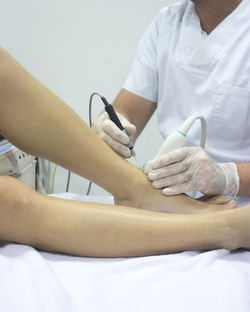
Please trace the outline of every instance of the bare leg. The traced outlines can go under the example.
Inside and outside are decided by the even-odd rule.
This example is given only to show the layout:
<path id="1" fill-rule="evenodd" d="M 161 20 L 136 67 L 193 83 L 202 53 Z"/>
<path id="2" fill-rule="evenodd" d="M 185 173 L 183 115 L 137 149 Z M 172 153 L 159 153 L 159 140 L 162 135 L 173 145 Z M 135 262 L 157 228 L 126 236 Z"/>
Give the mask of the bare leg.
<path id="1" fill-rule="evenodd" d="M 138 256 L 160 254 L 188 250 L 222 248 L 231 248 L 233 239 L 237 236 L 234 226 L 235 212 L 240 209 L 204 214 L 196 214 L 192 215 L 160 213 L 121 206 L 102 205 L 93 203 L 86 203 L 59 199 L 39 194 L 34 191 L 26 185 L 17 180 L 7 177 L 0 177 L 1 188 L 0 215 L 0 239 L 10 241 L 28 244 L 43 250 L 61 252 L 80 256 L 103 257 L 117 257 Z M 246 227 L 250 218 L 250 207 L 248 213 L 248 219 L 244 214 Z M 240 230 L 241 221 L 239 216 L 237 223 Z M 233 245 L 237 249 L 236 239 Z"/>
<path id="2" fill-rule="evenodd" d="M 250 205 L 247 205 L 247 206 L 229 211 L 226 215 L 228 221 L 228 225 L 230 230 L 230 234 L 228 236 L 229 245 L 229 249 L 234 249 L 241 248 L 250 249 Z"/>
<path id="3" fill-rule="evenodd" d="M 27 152 L 50 160 L 96 183 L 114 195 L 117 204 L 159 211 L 194 213 L 195 212 L 206 212 L 224 208 L 224 206 L 207 206 L 207 204 L 199 204 L 183 195 L 166 199 L 158 190 L 152 190 L 151 184 L 143 173 L 123 159 L 112 150 L 90 129 L 72 109 L 33 77 L 5 51 L 0 48 L 0 132 L 16 145 Z"/>
<path id="4" fill-rule="evenodd" d="M 137 181 L 141 181 L 138 184 L 128 183 L 130 187 L 130 193 L 131 197 L 124 199 L 125 198 L 119 199 L 121 198 L 115 196 L 115 203 L 119 205 L 131 207 L 136 207 L 142 209 L 155 211 L 160 212 L 164 212 L 182 214 L 197 214 L 220 211 L 222 210 L 236 208 L 237 204 L 232 200 L 226 198 L 218 197 L 210 197 L 205 198 L 200 201 L 193 199 L 187 195 L 167 196 L 162 195 L 161 190 L 156 189 L 152 188 L 152 186 L 146 175 L 140 170 L 134 167 L 133 168 L 133 178 Z M 128 167 L 132 165 L 125 161 Z M 122 177 L 122 170 L 120 174 Z"/>

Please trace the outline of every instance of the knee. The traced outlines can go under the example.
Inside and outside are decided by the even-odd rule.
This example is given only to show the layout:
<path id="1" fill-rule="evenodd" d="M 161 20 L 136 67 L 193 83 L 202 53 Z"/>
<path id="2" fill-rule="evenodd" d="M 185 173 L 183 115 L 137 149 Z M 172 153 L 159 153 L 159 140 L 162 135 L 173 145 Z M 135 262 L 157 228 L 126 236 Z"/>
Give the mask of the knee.
<path id="1" fill-rule="evenodd" d="M 16 190 L 19 183 L 20 182 L 16 179 L 8 176 L 0 176 L 0 195 L 1 197 L 8 194 L 8 193 L 12 191 L 12 195 L 14 189 Z"/>
<path id="2" fill-rule="evenodd" d="M 25 204 L 25 203 L 30 196 L 30 195 L 33 191 L 29 186 L 18 180 L 14 178 L 7 176 L 0 176 L 0 208 L 13 208 L 20 207 Z"/>
<path id="3" fill-rule="evenodd" d="M 10 195 L 10 192 L 13 191 L 13 187 L 15 184 L 15 179 L 11 177 L 7 176 L 0 176 L 0 197 L 1 201 L 6 197 Z M 14 195 L 13 192 L 12 193 L 12 195 Z"/>
<path id="4" fill-rule="evenodd" d="M 19 225 L 19 220 L 20 216 L 25 215 L 31 206 L 31 201 L 32 199 L 30 195 L 33 191 L 29 186 L 14 178 L 6 176 L 0 176 L 0 240 L 11 241 L 13 240 L 13 234 L 15 238 L 16 229 Z"/>

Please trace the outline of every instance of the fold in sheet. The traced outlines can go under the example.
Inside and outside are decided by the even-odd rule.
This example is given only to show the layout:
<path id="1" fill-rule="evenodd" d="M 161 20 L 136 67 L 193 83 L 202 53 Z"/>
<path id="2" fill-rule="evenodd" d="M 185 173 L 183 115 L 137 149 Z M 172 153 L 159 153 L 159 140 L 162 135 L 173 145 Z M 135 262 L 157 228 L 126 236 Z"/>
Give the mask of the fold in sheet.
<path id="1" fill-rule="evenodd" d="M 142 311 L 147 312 L 155 311 L 160 312 L 166 311 L 183 312 L 209 312 L 213 311 L 228 312 L 248 312 L 250 305 L 250 252 L 242 250 L 231 252 L 222 249 L 214 251 L 202 252 L 185 252 L 174 254 L 148 257 L 107 259 L 101 258 L 84 258 L 44 252 L 40 252 L 30 246 L 15 244 L 1 244 L 0 249 L 0 311 L 7 312 L 23 311 L 28 312 L 83 312 L 111 312 L 115 311 L 124 312 Z M 73 194 L 64 194 L 59 197 L 78 200 L 87 199 Z M 88 201 L 100 200 L 106 203 L 112 203 L 112 198 L 99 198 L 87 197 Z"/>

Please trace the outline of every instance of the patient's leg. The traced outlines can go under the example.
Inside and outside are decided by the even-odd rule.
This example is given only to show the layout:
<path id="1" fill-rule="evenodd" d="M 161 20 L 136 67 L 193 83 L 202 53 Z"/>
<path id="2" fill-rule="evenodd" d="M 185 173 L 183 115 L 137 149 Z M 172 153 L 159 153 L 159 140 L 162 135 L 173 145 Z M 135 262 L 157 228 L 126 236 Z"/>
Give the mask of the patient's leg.
<path id="1" fill-rule="evenodd" d="M 225 198 L 214 198 L 201 201 L 197 201 L 186 195 L 168 196 L 164 196 L 160 190 L 152 188 L 152 186 L 146 175 L 141 170 L 136 168 L 126 161 L 121 160 L 122 164 L 124 161 L 124 168 L 121 168 L 121 177 L 126 176 L 126 171 L 130 172 L 132 181 L 128 185 L 130 188 L 129 192 L 130 196 L 120 199 L 119 196 L 115 197 L 115 203 L 118 205 L 141 208 L 142 209 L 161 212 L 178 213 L 190 214 L 199 213 L 204 213 L 218 211 L 225 209 L 236 208 L 236 203 Z M 127 176 L 128 182 L 129 180 L 129 176 Z"/>
<path id="2" fill-rule="evenodd" d="M 194 212 L 209 211 L 201 208 L 205 208 L 205 204 L 198 204 L 193 200 L 183 196 L 164 198 L 160 191 L 153 191 L 150 183 L 144 173 L 120 157 L 110 148 L 88 127 L 74 111 L 54 94 L 40 83 L 33 77 L 5 51 L 0 48 L 0 93 L 1 97 L 0 106 L 0 132 L 14 144 L 29 153 L 52 161 L 96 183 L 114 195 L 117 204 L 159 211 L 194 213 Z M 210 206 L 206 209 L 214 210 L 219 208 Z"/>
<path id="3" fill-rule="evenodd" d="M 191 215 L 162 213 L 126 207 L 73 201 L 54 198 L 36 193 L 26 185 L 17 180 L 7 177 L 0 177 L 0 239 L 10 241 L 28 244 L 43 250 L 61 252 L 80 256 L 109 257 L 137 256 L 158 254 L 188 250 L 222 248 L 230 248 L 233 237 L 238 235 L 235 230 L 235 224 L 231 221 L 238 219 L 238 228 L 240 228 L 240 217 L 235 218 L 236 212 L 243 210 L 237 209 L 205 214 L 197 214 Z M 248 218 L 244 215 L 246 226 L 250 219 L 248 210 Z M 182 204 L 188 199 L 183 197 Z M 237 247 L 238 241 L 232 246 Z"/>
<path id="4" fill-rule="evenodd" d="M 229 243 L 228 249 L 234 249 L 241 248 L 250 249 L 250 205 L 247 206 L 240 208 L 231 210 L 233 211 L 228 211 L 227 217 L 228 219 L 228 223 L 230 230 L 230 234 L 231 238 L 228 239 Z"/>

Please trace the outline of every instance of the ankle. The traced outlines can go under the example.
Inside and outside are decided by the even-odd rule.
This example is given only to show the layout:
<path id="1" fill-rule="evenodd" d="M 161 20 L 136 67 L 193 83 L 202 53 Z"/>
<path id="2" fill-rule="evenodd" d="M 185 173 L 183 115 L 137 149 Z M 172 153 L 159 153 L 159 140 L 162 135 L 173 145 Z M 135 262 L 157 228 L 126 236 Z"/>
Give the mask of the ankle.
<path id="1" fill-rule="evenodd" d="M 240 248 L 240 242 L 241 228 L 239 225 L 239 218 L 238 220 L 239 211 L 238 209 L 234 209 L 232 210 L 226 211 L 225 218 L 223 224 L 224 225 L 223 230 L 224 228 L 223 235 L 223 248 L 230 250 L 234 250 Z"/>
<path id="2" fill-rule="evenodd" d="M 132 177 L 128 184 L 123 186 L 123 188 L 116 193 L 118 194 L 114 194 L 115 204 L 120 205 L 132 207 L 141 209 L 145 207 L 144 206 L 145 198 L 150 190 L 152 190 L 152 187 L 146 175 L 142 172 L 138 172 L 138 174 L 137 175 Z"/>

